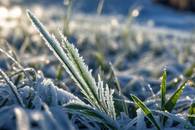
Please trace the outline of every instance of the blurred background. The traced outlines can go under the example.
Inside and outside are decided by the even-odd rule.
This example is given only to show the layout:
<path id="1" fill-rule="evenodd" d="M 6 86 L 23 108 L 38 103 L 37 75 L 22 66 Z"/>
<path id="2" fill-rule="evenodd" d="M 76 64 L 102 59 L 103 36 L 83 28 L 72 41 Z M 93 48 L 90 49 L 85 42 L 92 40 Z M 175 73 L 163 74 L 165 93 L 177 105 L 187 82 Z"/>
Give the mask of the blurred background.
<path id="1" fill-rule="evenodd" d="M 71 8 L 73 14 L 79 14 L 83 13 L 88 15 L 95 14 L 97 13 L 97 9 L 99 4 L 103 3 L 101 11 L 102 16 L 103 15 L 121 15 L 119 16 L 124 17 L 128 16 L 129 12 L 132 8 L 139 7 L 139 17 L 136 18 L 137 22 L 141 24 L 149 22 L 153 22 L 154 25 L 162 27 L 167 27 L 177 29 L 193 30 L 195 26 L 194 22 L 195 18 L 193 14 L 193 12 L 195 9 L 195 1 L 193 0 L 123 0 L 122 2 L 118 0 L 63 0 L 54 0 L 56 1 L 50 0 L 4 0 L 0 2 L 1 8 L 1 16 L 6 15 L 6 14 L 7 13 L 2 11 L 6 9 L 5 8 L 9 11 L 15 12 L 17 16 L 21 13 L 20 9 L 32 8 L 37 6 L 36 10 L 37 14 L 38 12 L 42 14 L 43 13 L 46 15 L 50 12 L 52 12 L 48 7 L 52 7 L 57 9 L 61 9 L 61 11 L 57 10 L 56 11 L 56 16 L 58 12 L 59 13 L 66 13 L 66 7 L 67 7 L 69 3 L 73 3 Z M 43 12 L 42 13 L 40 8 L 47 8 L 47 12 Z M 13 11 L 12 9 L 17 9 Z M 13 8 L 16 7 L 18 8 Z"/>

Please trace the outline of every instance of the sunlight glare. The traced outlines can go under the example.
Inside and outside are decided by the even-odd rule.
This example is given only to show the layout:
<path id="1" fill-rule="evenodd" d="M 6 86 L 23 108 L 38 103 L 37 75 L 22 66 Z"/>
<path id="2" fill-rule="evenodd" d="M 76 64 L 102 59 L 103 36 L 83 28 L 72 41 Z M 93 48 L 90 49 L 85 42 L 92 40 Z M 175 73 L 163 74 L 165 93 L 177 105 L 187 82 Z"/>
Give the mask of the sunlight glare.
<path id="1" fill-rule="evenodd" d="M 140 14 L 139 9 L 134 9 L 132 12 L 132 16 L 135 17 L 139 16 L 139 12 Z"/>
<path id="2" fill-rule="evenodd" d="M 12 8 L 9 12 L 9 17 L 13 18 L 17 18 L 21 17 L 22 13 L 22 11 L 20 7 L 16 6 Z"/>
<path id="3" fill-rule="evenodd" d="M 3 6 L 0 6 L 0 19 L 5 19 L 8 15 L 8 9 Z"/>

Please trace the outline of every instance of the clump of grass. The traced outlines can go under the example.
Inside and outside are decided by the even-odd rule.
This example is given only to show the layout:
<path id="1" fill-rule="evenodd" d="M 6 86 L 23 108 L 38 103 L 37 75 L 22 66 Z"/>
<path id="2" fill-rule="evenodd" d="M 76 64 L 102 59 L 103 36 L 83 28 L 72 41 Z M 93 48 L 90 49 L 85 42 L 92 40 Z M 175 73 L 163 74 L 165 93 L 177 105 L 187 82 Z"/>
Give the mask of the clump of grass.
<path id="1" fill-rule="evenodd" d="M 166 71 L 165 69 L 162 76 L 161 89 L 160 88 L 161 96 L 160 94 L 161 98 L 160 104 L 161 102 L 161 106 L 160 108 L 162 112 L 168 112 L 170 113 L 172 111 L 181 95 L 185 87 L 186 87 L 187 81 L 184 81 L 174 93 L 167 101 L 166 98 L 166 82 L 167 76 Z M 141 100 L 134 95 L 131 96 L 133 100 L 137 105 L 138 107 L 142 109 L 142 110 L 146 116 L 155 127 L 159 130 L 161 129 L 154 117 L 150 109 L 148 108 L 147 107 Z M 165 125 L 165 122 L 167 119 L 168 118 L 163 115 L 162 120 L 161 120 L 163 125 Z M 191 105 L 190 112 L 192 114 L 193 107 Z M 192 119 L 191 117 L 190 119 Z"/>
<path id="2" fill-rule="evenodd" d="M 114 91 L 109 89 L 108 84 L 104 85 L 103 81 L 101 79 L 99 75 L 98 80 L 98 82 L 97 83 L 91 73 L 91 69 L 90 71 L 87 66 L 84 62 L 83 58 L 79 55 L 78 51 L 74 46 L 74 45 L 69 43 L 63 35 L 64 34 L 60 33 L 62 41 L 62 43 L 61 43 L 56 39 L 54 35 L 50 35 L 49 33 L 37 18 L 28 10 L 27 13 L 33 24 L 40 33 L 46 42 L 46 44 L 53 52 L 58 59 L 62 64 L 66 71 L 75 82 L 80 89 L 83 94 L 92 107 L 100 111 L 105 113 L 115 120 L 116 118 L 115 108 L 114 106 L 113 95 Z M 78 105 L 80 104 L 76 104 L 74 105 Z"/>

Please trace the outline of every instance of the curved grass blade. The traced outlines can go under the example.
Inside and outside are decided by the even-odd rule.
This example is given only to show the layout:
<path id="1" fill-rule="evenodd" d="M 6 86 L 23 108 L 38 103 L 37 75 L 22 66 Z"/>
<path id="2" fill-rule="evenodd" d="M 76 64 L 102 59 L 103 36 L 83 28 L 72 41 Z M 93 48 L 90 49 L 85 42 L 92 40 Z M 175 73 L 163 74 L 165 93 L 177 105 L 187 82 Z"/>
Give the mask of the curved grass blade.
<path id="1" fill-rule="evenodd" d="M 160 127 L 156 121 L 152 113 L 148 107 L 137 97 L 135 95 L 131 95 L 131 96 L 133 100 L 140 109 L 141 107 L 141 109 L 146 117 L 147 117 L 150 122 L 155 126 L 157 130 L 161 130 Z"/>
<path id="2" fill-rule="evenodd" d="M 75 113 L 73 114 L 77 113 L 83 115 L 96 121 L 102 123 L 109 128 L 114 129 L 118 129 L 119 127 L 118 123 L 114 120 L 108 116 L 104 113 L 101 112 L 90 106 L 80 102 L 72 101 L 74 102 L 69 102 L 68 104 L 64 105 L 64 106 L 68 112 Z"/>
<path id="3" fill-rule="evenodd" d="M 20 95 L 17 90 L 17 88 L 9 78 L 6 73 L 2 70 L 0 68 L 0 73 L 4 79 L 10 87 L 11 90 L 16 98 L 17 101 L 19 105 L 22 105 L 20 106 L 25 107 L 24 103 L 21 96 Z"/>
<path id="4" fill-rule="evenodd" d="M 186 85 L 186 83 L 189 81 L 186 81 L 181 84 L 181 85 L 170 98 L 166 103 L 164 106 L 164 109 L 168 111 L 169 112 L 171 112 L 175 106 L 177 101 L 180 97 Z"/>

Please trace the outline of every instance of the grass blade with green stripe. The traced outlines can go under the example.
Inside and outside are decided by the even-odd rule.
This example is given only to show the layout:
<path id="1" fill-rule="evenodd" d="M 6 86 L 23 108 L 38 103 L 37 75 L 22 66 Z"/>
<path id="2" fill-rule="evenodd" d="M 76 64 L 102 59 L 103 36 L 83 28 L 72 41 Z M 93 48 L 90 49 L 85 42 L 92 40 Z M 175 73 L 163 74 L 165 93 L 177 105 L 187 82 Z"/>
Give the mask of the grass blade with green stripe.
<path id="1" fill-rule="evenodd" d="M 189 109 L 188 114 L 189 114 L 188 119 L 194 127 L 195 125 L 195 103 L 192 103 Z"/>
<path id="2" fill-rule="evenodd" d="M 152 113 L 148 107 L 137 97 L 135 95 L 131 95 L 131 96 L 133 100 L 140 109 L 141 107 L 141 111 L 142 110 L 144 114 L 148 119 L 157 129 L 157 130 L 161 130 L 160 127 L 156 121 Z"/>
<path id="3" fill-rule="evenodd" d="M 180 97 L 186 85 L 187 81 L 186 81 L 181 84 L 181 85 L 170 98 L 166 103 L 164 107 L 166 111 L 167 110 L 169 112 L 171 112 L 175 106 L 177 101 Z"/>
<path id="4" fill-rule="evenodd" d="M 161 110 L 165 111 L 164 110 L 164 106 L 166 102 L 166 95 L 165 97 L 166 93 L 166 81 L 167 77 L 166 70 L 164 70 L 162 77 L 161 88 L 160 92 L 161 90 Z"/>

